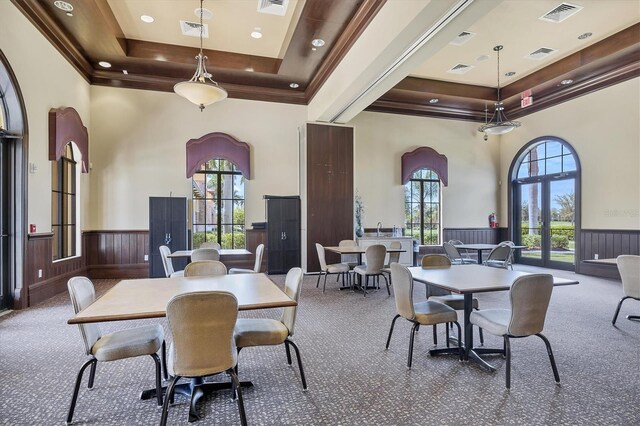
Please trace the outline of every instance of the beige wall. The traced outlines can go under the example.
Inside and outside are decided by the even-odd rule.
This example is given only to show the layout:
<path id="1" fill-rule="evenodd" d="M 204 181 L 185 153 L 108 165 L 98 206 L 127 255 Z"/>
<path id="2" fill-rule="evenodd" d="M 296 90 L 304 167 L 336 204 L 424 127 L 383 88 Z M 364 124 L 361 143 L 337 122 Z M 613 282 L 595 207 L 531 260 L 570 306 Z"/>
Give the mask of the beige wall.
<path id="1" fill-rule="evenodd" d="M 37 172 L 28 174 L 28 223 L 36 224 L 38 232 L 51 232 L 51 163 L 48 157 L 48 113 L 51 108 L 72 107 L 78 112 L 85 126 L 90 128 L 89 109 L 89 85 L 21 13 L 8 1 L 0 1 L 0 48 L 7 58 L 16 76 L 25 102 L 28 125 L 29 141 L 28 159 L 37 167 Z M 86 223 L 89 203 L 89 175 L 83 174 L 81 178 L 81 218 L 82 226 Z"/>
<path id="2" fill-rule="evenodd" d="M 185 147 L 188 140 L 213 132 L 226 133 L 251 145 L 252 180 L 246 182 L 246 224 L 265 220 L 265 205 L 263 195 L 298 195 L 298 127 L 305 125 L 306 107 L 293 105 L 231 99 L 209 106 L 202 112 L 194 105 L 172 93 L 168 93 L 92 86 L 91 91 L 91 106 L 92 126 L 90 130 L 92 165 L 91 176 L 92 208 L 88 227 L 92 229 L 148 229 L 148 196 L 179 196 L 191 198 L 191 180 L 186 178 L 186 164 Z"/>
<path id="3" fill-rule="evenodd" d="M 508 189 L 508 172 L 513 159 L 520 148 L 535 138 L 548 135 L 562 138 L 574 147 L 581 163 L 582 171 L 582 229 L 640 229 L 640 79 L 636 78 L 522 118 L 522 127 L 502 137 L 500 144 L 500 175 L 503 183 L 501 193 L 501 216 L 506 219 Z"/>
<path id="4" fill-rule="evenodd" d="M 488 227 L 487 216 L 498 209 L 498 140 L 483 141 L 475 123 L 449 120 L 367 112 L 363 112 L 348 124 L 355 127 L 355 185 L 363 200 L 365 207 L 363 226 L 374 228 L 379 220 L 385 227 L 404 226 L 404 187 L 401 183 L 401 155 L 421 146 L 428 146 L 447 156 L 449 185 L 442 190 L 443 227 Z"/>

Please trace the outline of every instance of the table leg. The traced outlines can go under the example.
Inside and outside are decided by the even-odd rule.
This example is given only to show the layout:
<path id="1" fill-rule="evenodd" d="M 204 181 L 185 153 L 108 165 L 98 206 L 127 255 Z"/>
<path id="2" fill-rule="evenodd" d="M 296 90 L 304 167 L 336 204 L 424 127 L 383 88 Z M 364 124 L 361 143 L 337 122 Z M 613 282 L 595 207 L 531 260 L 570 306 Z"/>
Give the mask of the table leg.
<path id="1" fill-rule="evenodd" d="M 464 297 L 464 351 L 463 360 L 468 361 L 469 357 L 469 353 L 473 348 L 473 329 L 472 325 L 470 321 L 470 316 L 473 306 L 473 293 L 465 293 Z"/>
<path id="2" fill-rule="evenodd" d="M 477 258 L 478 264 L 482 264 L 483 262 L 482 250 L 477 250 Z"/>

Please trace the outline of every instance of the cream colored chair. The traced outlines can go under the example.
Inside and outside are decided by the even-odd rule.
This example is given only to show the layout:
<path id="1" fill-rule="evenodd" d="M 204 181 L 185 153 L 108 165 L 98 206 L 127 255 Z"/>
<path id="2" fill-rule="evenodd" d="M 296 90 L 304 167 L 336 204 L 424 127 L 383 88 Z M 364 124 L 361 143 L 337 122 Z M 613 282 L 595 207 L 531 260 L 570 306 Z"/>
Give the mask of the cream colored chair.
<path id="1" fill-rule="evenodd" d="M 627 299 L 631 298 L 640 301 L 640 256 L 634 255 L 622 255 L 617 257 L 617 265 L 621 276 L 624 296 L 619 302 L 616 309 L 612 322 L 614 326 L 623 302 Z M 634 315 L 628 315 L 626 318 L 635 321 L 640 320 L 640 316 Z"/>
<path id="2" fill-rule="evenodd" d="M 471 259 L 469 255 L 468 250 L 464 249 L 460 249 L 456 248 L 461 256 L 466 259 L 472 260 L 473 263 L 477 263 L 476 260 Z M 452 239 L 448 241 L 449 243 L 455 246 L 459 245 L 463 245 L 464 243 L 460 240 L 458 240 Z"/>
<path id="3" fill-rule="evenodd" d="M 219 250 L 214 248 L 202 248 L 198 249 L 192 250 L 191 259 L 192 262 L 197 261 L 209 260 L 210 261 L 218 261 L 220 257 Z"/>
<path id="4" fill-rule="evenodd" d="M 291 339 L 294 333 L 294 329 L 297 310 L 297 306 L 284 308 L 280 320 L 261 318 L 257 319 L 249 318 L 238 318 L 235 330 L 235 339 L 239 354 L 242 348 L 257 346 L 269 346 L 285 344 L 288 365 L 292 365 L 292 361 L 290 351 L 290 345 L 295 350 L 301 377 L 303 389 L 306 390 L 307 386 L 300 354 L 298 347 Z M 285 282 L 285 293 L 292 299 L 298 302 L 302 287 L 302 280 L 303 276 L 301 268 L 296 267 L 291 269 L 287 274 Z"/>
<path id="5" fill-rule="evenodd" d="M 389 262 L 382 268 L 382 272 L 388 276 L 389 284 L 392 284 L 391 276 L 391 272 L 390 265 L 393 263 L 399 263 L 400 252 L 389 253 Z M 392 249 L 402 249 L 402 244 L 398 241 L 391 241 L 389 248 Z"/>
<path id="6" fill-rule="evenodd" d="M 172 399 L 176 384 L 182 378 L 202 378 L 224 372 L 230 376 L 232 383 L 232 392 L 237 392 L 240 417 L 242 425 L 247 425 L 241 387 L 234 368 L 237 364 L 237 352 L 234 337 L 234 331 L 238 310 L 238 302 L 234 295 L 227 292 L 210 291 L 179 294 L 167 303 L 167 320 L 173 341 L 170 346 L 168 368 L 172 377 L 166 392 L 160 425 L 166 425 L 169 405 Z M 199 387 L 207 387 L 207 382 L 196 386 L 195 391 Z"/>
<path id="7" fill-rule="evenodd" d="M 184 271 L 174 271 L 173 265 L 172 263 L 172 259 L 167 256 L 171 254 L 171 251 L 168 246 L 163 245 L 159 247 L 159 249 L 166 277 L 184 276 Z"/>
<path id="8" fill-rule="evenodd" d="M 560 382 L 559 376 L 550 344 L 546 337 L 542 335 L 546 314 L 553 288 L 553 277 L 549 274 L 532 274 L 517 278 L 512 285 L 509 293 L 511 310 L 494 309 L 475 311 L 470 314 L 470 322 L 497 336 L 502 336 L 504 340 L 504 350 L 506 358 L 506 389 L 510 388 L 511 359 L 510 338 L 520 338 L 535 335 L 541 338 L 546 346 L 556 383 Z"/>
<path id="9" fill-rule="evenodd" d="M 360 276 L 360 283 L 365 295 L 366 298 L 369 277 L 378 277 L 382 276 L 385 280 L 388 293 L 390 296 L 389 282 L 382 272 L 386 255 L 386 248 L 384 245 L 377 244 L 367 247 L 365 254 L 366 264 L 357 266 L 354 268 L 354 272 Z M 362 285 L 362 279 L 364 276 L 364 285 Z"/>
<path id="10" fill-rule="evenodd" d="M 490 251 L 489 255 L 483 263 L 486 266 L 496 267 L 504 269 L 508 269 L 511 263 L 513 252 L 513 247 L 506 243 L 502 243 Z"/>
<path id="11" fill-rule="evenodd" d="M 348 275 L 349 271 L 349 266 L 343 263 L 327 265 L 325 257 L 325 252 L 324 248 L 321 244 L 317 243 L 315 244 L 320 266 L 321 272 L 318 276 L 316 288 L 318 288 L 321 276 L 324 276 L 323 293 L 325 292 L 327 276 L 331 274 L 341 274 L 343 281 L 343 285 L 345 285 L 345 274 Z"/>
<path id="12" fill-rule="evenodd" d="M 219 243 L 215 242 L 205 242 L 201 244 L 199 248 L 211 248 L 219 250 L 221 249 L 221 245 Z"/>
<path id="13" fill-rule="evenodd" d="M 359 258 L 358 254 L 341 254 L 341 263 L 347 264 L 351 270 L 358 265 L 358 258 Z M 354 240 L 341 240 L 338 245 L 340 248 L 349 247 L 357 247 L 357 242 Z"/>
<path id="14" fill-rule="evenodd" d="M 254 265 L 253 269 L 232 268 L 229 270 L 229 274 L 238 274 L 255 273 L 259 273 L 260 271 L 264 249 L 264 244 L 259 244 L 256 249 L 256 253 Z"/>
<path id="15" fill-rule="evenodd" d="M 218 276 L 227 274 L 227 269 L 225 265 L 221 262 L 214 260 L 202 260 L 200 261 L 195 261 L 190 263 L 185 267 L 184 274 L 185 277 L 195 277 Z"/>
<path id="16" fill-rule="evenodd" d="M 457 321 L 457 313 L 451 308 L 443 304 L 432 301 L 427 301 L 416 303 L 413 300 L 413 289 L 414 285 L 410 270 L 406 267 L 397 263 L 391 263 L 391 272 L 394 285 L 394 294 L 397 314 L 392 321 L 386 345 L 386 349 L 388 349 L 396 320 L 401 317 L 413 323 L 410 337 L 407 367 L 410 369 L 412 365 L 412 357 L 415 334 L 419 329 L 420 325 L 430 325 L 454 323 L 458 329 L 458 350 L 460 359 L 462 359 L 462 346 L 460 341 L 461 331 L 460 325 Z"/>
<path id="17" fill-rule="evenodd" d="M 446 254 L 449 258 L 453 264 L 476 264 L 477 262 L 472 259 L 463 257 L 455 246 L 449 242 L 443 242 L 443 248 Z"/>
<path id="18" fill-rule="evenodd" d="M 77 324 L 84 344 L 85 354 L 91 358 L 83 364 L 77 376 L 70 407 L 67 416 L 66 423 L 71 424 L 84 371 L 91 366 L 88 384 L 88 389 L 93 388 L 97 363 L 114 361 L 129 358 L 148 355 L 154 360 L 155 365 L 156 395 L 158 405 L 162 405 L 161 370 L 161 364 L 157 352 L 162 348 L 163 361 L 166 376 L 166 364 L 164 334 L 163 328 L 158 324 L 117 331 L 103 335 L 98 324 L 94 323 Z M 76 314 L 90 305 L 95 301 L 95 290 L 93 284 L 87 277 L 74 277 L 68 280 L 68 289 L 74 311 Z"/>

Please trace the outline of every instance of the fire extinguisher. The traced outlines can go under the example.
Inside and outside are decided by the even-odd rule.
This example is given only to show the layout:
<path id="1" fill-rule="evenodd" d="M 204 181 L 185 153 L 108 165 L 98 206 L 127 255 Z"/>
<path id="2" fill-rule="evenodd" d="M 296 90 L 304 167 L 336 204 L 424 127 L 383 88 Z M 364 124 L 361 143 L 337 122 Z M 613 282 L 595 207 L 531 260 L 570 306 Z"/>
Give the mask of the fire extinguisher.
<path id="1" fill-rule="evenodd" d="M 495 228 L 496 221 L 496 217 L 495 213 L 491 213 L 489 216 L 489 225 L 491 228 Z"/>

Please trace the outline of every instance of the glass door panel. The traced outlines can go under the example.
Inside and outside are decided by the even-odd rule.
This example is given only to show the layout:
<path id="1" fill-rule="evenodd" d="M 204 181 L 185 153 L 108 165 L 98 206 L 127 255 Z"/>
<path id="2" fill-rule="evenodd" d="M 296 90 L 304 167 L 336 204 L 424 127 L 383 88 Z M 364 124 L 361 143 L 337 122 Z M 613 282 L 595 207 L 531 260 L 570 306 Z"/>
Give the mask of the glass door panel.
<path id="1" fill-rule="evenodd" d="M 553 263 L 559 262 L 571 265 L 575 264 L 575 179 L 553 180 L 549 181 L 549 206 L 550 204 L 548 234 L 550 250 L 549 253 L 549 261 Z"/>
<path id="2" fill-rule="evenodd" d="M 527 247 L 521 250 L 521 259 L 534 261 L 529 263 L 541 263 L 543 258 L 542 253 L 542 241 L 543 243 L 542 226 L 543 222 L 542 217 L 543 208 L 542 203 L 542 183 L 539 182 L 525 184 L 519 185 L 520 207 L 520 240 L 516 243 Z"/>

